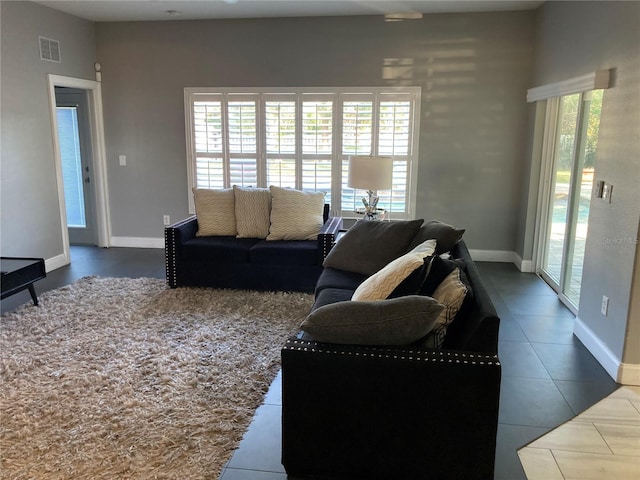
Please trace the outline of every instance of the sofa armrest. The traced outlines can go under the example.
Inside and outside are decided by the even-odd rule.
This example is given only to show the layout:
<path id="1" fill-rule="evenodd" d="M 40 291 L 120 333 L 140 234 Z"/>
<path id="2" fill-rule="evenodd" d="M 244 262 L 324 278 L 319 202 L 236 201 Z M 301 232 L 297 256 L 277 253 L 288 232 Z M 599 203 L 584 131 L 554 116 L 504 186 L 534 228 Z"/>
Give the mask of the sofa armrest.
<path id="1" fill-rule="evenodd" d="M 283 428 L 282 461 L 288 474 L 295 476 L 311 475 L 375 479 L 389 478 L 408 479 L 434 478 L 441 479 L 493 479 L 500 387 L 501 367 L 497 356 L 457 351 L 327 344 L 291 338 L 282 349 Z"/>
<path id="2" fill-rule="evenodd" d="M 165 243 L 165 258 L 166 280 L 167 284 L 172 288 L 177 287 L 177 259 L 180 254 L 181 247 L 184 242 L 195 237 L 198 227 L 196 216 L 194 215 L 185 219 L 166 227 L 164 231 Z"/>
<path id="3" fill-rule="evenodd" d="M 335 238 L 337 234 L 343 227 L 343 221 L 342 217 L 329 217 L 322 227 L 318 235 L 318 251 L 319 255 L 318 259 L 319 265 L 322 265 L 324 259 L 328 254 L 335 242 Z"/>

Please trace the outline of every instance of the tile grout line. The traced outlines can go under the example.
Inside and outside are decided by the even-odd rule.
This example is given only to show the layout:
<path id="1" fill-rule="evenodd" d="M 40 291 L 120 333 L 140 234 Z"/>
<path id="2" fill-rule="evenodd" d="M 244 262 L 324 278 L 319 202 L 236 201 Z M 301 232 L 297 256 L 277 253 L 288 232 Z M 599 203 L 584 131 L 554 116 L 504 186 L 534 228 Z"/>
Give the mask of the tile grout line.
<path id="1" fill-rule="evenodd" d="M 550 452 L 558 470 L 564 479 L 566 480 L 566 477 L 563 472 L 559 462 L 558 461 L 555 454 L 554 453 L 553 449 L 549 449 Z"/>
<path id="2" fill-rule="evenodd" d="M 611 453 L 611 455 L 613 455 L 615 456 L 616 454 L 613 449 L 600 430 L 594 422 L 591 422 L 591 423 L 598 433 L 602 439 L 609 449 Z"/>

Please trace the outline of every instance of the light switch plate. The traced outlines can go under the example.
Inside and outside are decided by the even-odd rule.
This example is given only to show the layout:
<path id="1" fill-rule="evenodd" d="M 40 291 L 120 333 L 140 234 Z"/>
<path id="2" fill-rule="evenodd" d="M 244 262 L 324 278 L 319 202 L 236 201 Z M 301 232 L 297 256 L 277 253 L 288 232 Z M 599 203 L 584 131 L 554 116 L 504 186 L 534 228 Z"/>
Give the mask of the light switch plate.
<path id="1" fill-rule="evenodd" d="M 603 196 L 603 194 L 604 186 L 605 182 L 601 180 L 599 181 L 597 181 L 596 186 L 595 193 L 595 197 L 598 198 L 602 198 Z"/>
<path id="2" fill-rule="evenodd" d="M 611 200 L 613 185 L 608 183 L 604 183 L 602 198 L 610 203 L 611 203 Z"/>

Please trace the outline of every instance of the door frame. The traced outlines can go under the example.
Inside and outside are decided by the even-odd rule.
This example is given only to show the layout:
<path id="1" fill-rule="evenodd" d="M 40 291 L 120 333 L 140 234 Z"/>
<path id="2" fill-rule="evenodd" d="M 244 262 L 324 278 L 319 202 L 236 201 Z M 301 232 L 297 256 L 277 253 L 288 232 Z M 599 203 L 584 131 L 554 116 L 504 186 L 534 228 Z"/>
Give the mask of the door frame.
<path id="1" fill-rule="evenodd" d="M 527 103 L 536 102 L 536 127 L 534 133 L 534 144 L 535 160 L 540 162 L 536 167 L 537 179 L 537 197 L 534 201 L 536 205 L 532 229 L 527 228 L 525 233 L 532 232 L 533 237 L 532 256 L 533 268 L 535 272 L 543 278 L 541 274 L 541 267 L 543 262 L 545 238 L 549 228 L 545 216 L 549 206 L 549 198 L 552 180 L 553 156 L 556 146 L 556 139 L 554 133 L 557 127 L 557 119 L 560 97 L 577 93 L 583 93 L 594 90 L 610 88 L 610 70 L 602 69 L 580 76 L 561 81 L 532 88 L 527 90 Z M 577 310 L 561 292 L 557 292 L 559 299 L 577 316 Z M 534 184 L 530 182 L 530 188 L 535 189 Z"/>
<path id="2" fill-rule="evenodd" d="M 86 90 L 74 89 L 68 89 L 57 91 L 60 87 L 56 87 L 56 110 L 63 108 L 75 108 L 78 128 L 77 132 L 81 159 L 80 169 L 84 213 L 86 222 L 84 227 L 68 226 L 70 244 L 97 245 L 97 236 L 95 206 L 95 201 L 93 173 L 93 164 L 91 146 L 91 129 L 89 125 L 89 115 L 87 95 Z M 63 167 L 63 174 L 67 175 L 68 171 Z M 65 190 L 65 201 L 68 196 Z"/>
<path id="3" fill-rule="evenodd" d="M 96 214 L 95 222 L 97 233 L 97 246 L 102 247 L 109 247 L 111 236 L 110 214 L 109 209 L 107 182 L 106 153 L 104 134 L 103 112 L 101 86 L 100 82 L 51 74 L 47 74 L 49 98 L 50 116 L 54 149 L 54 158 L 61 228 L 61 235 L 63 243 L 63 253 L 66 265 L 71 262 L 69 237 L 68 233 L 61 158 L 56 111 L 55 87 L 65 87 L 81 89 L 87 91 L 87 97 L 91 147 L 92 151 L 92 166 L 94 182 L 94 202 Z"/>

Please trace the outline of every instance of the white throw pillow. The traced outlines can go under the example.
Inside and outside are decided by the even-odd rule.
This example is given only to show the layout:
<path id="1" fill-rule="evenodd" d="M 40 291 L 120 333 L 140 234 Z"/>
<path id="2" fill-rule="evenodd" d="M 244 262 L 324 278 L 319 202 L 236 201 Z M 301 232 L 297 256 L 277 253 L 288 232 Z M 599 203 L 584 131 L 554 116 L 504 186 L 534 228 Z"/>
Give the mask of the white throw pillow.
<path id="1" fill-rule="evenodd" d="M 265 240 L 312 240 L 317 239 L 318 234 L 323 225 L 324 193 L 320 192 L 307 192 L 274 186 L 270 186 L 272 200 L 270 220 L 271 222 L 269 234 Z"/>
<path id="2" fill-rule="evenodd" d="M 269 233 L 271 201 L 271 194 L 269 188 L 245 188 L 234 185 L 233 189 L 235 197 L 235 213 L 237 233 L 237 238 L 258 238 L 262 239 L 266 238 Z"/>
<path id="3" fill-rule="evenodd" d="M 202 189 L 194 188 L 193 190 L 196 213 L 198 224 L 198 230 L 195 236 L 234 236 L 237 234 L 236 227 L 234 194 L 233 189 Z"/>
<path id="4" fill-rule="evenodd" d="M 424 257 L 417 253 L 407 253 L 391 262 L 379 271 L 368 278 L 358 286 L 350 300 L 357 301 L 370 301 L 387 299 L 394 289 L 414 271 L 423 265 L 424 261 Z"/>
<path id="5" fill-rule="evenodd" d="M 412 249 L 409 253 L 415 253 L 421 255 L 423 259 L 431 255 L 435 252 L 437 244 L 437 239 L 430 239 L 423 242 Z"/>

